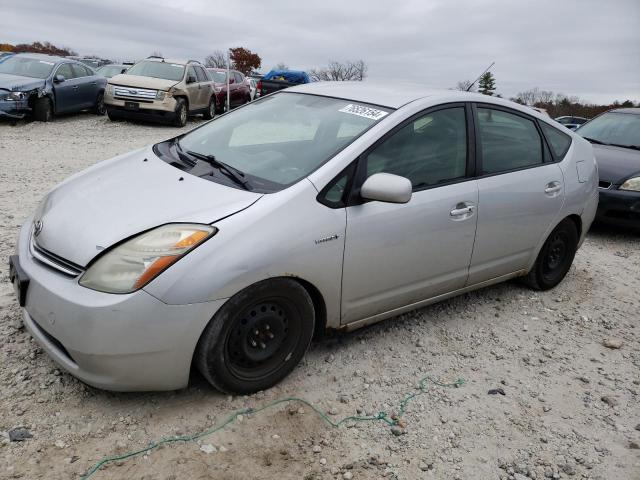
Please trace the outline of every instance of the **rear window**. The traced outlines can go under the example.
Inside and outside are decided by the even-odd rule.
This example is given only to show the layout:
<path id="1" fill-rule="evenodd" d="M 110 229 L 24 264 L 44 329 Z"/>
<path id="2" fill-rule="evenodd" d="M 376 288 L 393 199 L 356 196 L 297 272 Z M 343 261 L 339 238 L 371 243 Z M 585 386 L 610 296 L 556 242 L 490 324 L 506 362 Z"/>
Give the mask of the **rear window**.
<path id="1" fill-rule="evenodd" d="M 565 156 L 571 144 L 571 140 L 570 136 L 551 126 L 541 121 L 540 124 L 542 131 L 548 142 L 555 157 L 561 159 Z"/>

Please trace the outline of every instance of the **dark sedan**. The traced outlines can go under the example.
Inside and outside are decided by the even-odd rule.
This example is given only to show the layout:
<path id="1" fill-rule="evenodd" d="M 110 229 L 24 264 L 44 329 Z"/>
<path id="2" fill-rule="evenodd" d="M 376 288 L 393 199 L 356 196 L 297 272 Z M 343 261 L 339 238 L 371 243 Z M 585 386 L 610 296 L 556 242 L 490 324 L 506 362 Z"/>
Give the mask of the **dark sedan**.
<path id="1" fill-rule="evenodd" d="M 0 117 L 19 119 L 31 114 L 35 120 L 50 121 L 55 114 L 74 112 L 92 108 L 99 116 L 105 113 L 103 95 L 107 80 L 84 64 L 66 58 L 35 54 L 17 54 L 0 63 Z"/>
<path id="2" fill-rule="evenodd" d="M 626 108 L 607 111 L 580 127 L 577 132 L 592 143 L 599 170 L 599 204 L 596 219 L 601 222 L 640 229 L 640 108 Z"/>

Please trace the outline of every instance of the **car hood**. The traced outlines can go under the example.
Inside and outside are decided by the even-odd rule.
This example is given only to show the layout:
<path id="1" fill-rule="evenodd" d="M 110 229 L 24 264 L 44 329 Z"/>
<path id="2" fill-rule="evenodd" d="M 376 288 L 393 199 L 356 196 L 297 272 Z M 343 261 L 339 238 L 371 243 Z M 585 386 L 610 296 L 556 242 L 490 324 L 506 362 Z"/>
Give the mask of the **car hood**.
<path id="1" fill-rule="evenodd" d="M 616 185 L 620 184 L 633 175 L 640 172 L 640 151 L 621 147 L 609 146 L 593 144 L 594 152 L 598 166 L 600 180 L 606 181 Z"/>
<path id="2" fill-rule="evenodd" d="M 17 90 L 17 91 L 30 90 L 44 86 L 44 80 L 34 78 L 2 73 L 0 73 L 0 89 L 12 91 Z"/>
<path id="3" fill-rule="evenodd" d="M 49 193 L 34 215 L 34 222 L 41 221 L 41 228 L 36 240 L 39 247 L 81 266 L 85 266 L 101 251 L 133 235 L 157 226 L 174 222 L 188 222 L 209 224 L 238 212 L 255 203 L 262 195 L 222 185 L 190 175 L 170 165 L 157 157 L 149 147 L 98 164 L 68 179 Z"/>
<path id="4" fill-rule="evenodd" d="M 115 85 L 161 90 L 167 90 L 181 81 L 178 81 L 142 76 L 126 74 L 119 74 L 112 77 L 108 80 L 109 84 Z"/>

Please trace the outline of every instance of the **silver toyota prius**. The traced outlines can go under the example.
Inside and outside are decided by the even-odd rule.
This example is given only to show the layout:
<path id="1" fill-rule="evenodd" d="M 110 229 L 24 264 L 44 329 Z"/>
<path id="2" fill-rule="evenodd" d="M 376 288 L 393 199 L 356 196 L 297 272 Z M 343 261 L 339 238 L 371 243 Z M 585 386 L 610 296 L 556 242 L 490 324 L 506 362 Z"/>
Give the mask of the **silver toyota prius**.
<path id="1" fill-rule="evenodd" d="M 225 392 L 246 393 L 268 388 L 283 379 L 302 358 L 314 334 L 329 330 L 351 330 L 468 291 L 520 276 L 534 289 L 551 289 L 565 277 L 596 213 L 598 176 L 591 144 L 554 121 L 527 108 L 502 99 L 465 92 L 428 90 L 412 86 L 391 88 L 366 81 L 307 84 L 266 96 L 175 138 L 107 160 L 73 176 L 52 190 L 22 227 L 16 256 L 10 257 L 10 277 L 15 286 L 27 329 L 59 365 L 89 385 L 112 390 L 169 390 L 187 386 L 192 365 L 214 386 Z"/>

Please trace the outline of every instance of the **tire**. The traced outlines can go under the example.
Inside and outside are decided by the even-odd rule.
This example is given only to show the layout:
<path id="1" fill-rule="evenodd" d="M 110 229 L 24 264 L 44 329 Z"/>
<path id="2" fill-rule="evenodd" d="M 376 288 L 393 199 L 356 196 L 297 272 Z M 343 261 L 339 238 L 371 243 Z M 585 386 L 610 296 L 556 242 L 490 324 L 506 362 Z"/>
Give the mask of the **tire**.
<path id="1" fill-rule="evenodd" d="M 103 116 L 104 115 L 106 111 L 106 107 L 104 101 L 104 93 L 100 92 L 98 95 L 94 109 L 94 113 L 99 116 Z"/>
<path id="2" fill-rule="evenodd" d="M 116 121 L 121 119 L 121 118 L 118 113 L 114 110 L 112 109 L 106 108 L 106 113 L 108 118 L 112 121 Z"/>
<path id="3" fill-rule="evenodd" d="M 578 241 L 578 233 L 574 222 L 566 218 L 550 233 L 541 250 L 532 269 L 524 279 L 525 284 L 536 290 L 548 290 L 555 287 L 564 279 L 572 264 L 577 249 Z"/>
<path id="4" fill-rule="evenodd" d="M 175 118 L 173 120 L 172 124 L 177 127 L 184 127 L 187 123 L 188 113 L 186 101 L 182 98 L 178 98 L 176 102 L 175 114 Z"/>
<path id="5" fill-rule="evenodd" d="M 216 106 L 215 97 L 211 97 L 207 109 L 203 115 L 204 119 L 205 119 L 209 120 L 214 118 L 215 116 L 216 110 Z"/>
<path id="6" fill-rule="evenodd" d="M 53 118 L 53 107 L 51 101 L 48 97 L 43 97 L 36 100 L 34 105 L 33 114 L 35 120 L 43 122 L 50 122 Z"/>
<path id="7" fill-rule="evenodd" d="M 272 387 L 288 375 L 304 356 L 313 336 L 315 316 L 312 300 L 306 290 L 297 281 L 283 278 L 262 281 L 240 292 L 227 301 L 209 323 L 200 337 L 194 358 L 197 368 L 213 387 L 225 393 L 247 394 Z"/>

